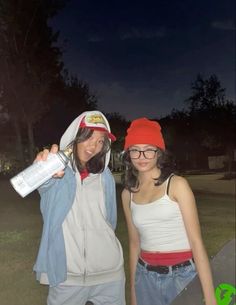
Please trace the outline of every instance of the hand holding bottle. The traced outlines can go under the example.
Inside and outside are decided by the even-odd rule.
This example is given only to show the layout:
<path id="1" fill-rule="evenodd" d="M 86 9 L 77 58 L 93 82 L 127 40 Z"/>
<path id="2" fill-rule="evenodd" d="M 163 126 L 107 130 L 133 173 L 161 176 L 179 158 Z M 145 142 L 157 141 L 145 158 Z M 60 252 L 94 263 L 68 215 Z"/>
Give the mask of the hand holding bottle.
<path id="1" fill-rule="evenodd" d="M 59 149 L 57 144 L 53 144 L 50 149 L 50 152 L 49 149 L 45 149 L 37 154 L 37 155 L 34 162 L 39 161 L 46 161 L 48 157 L 49 153 L 53 153 L 55 154 L 57 153 Z M 62 178 L 64 175 L 64 170 L 62 170 L 53 175 L 53 178 Z"/>
<path id="2" fill-rule="evenodd" d="M 70 159 L 72 152 L 72 148 L 68 147 L 62 151 L 58 151 L 58 147 L 55 143 L 50 150 L 45 149 L 38 154 L 33 164 L 28 167 L 17 175 L 10 179 L 11 184 L 20 195 L 24 197 L 36 189 L 51 178 L 59 178 L 63 177 L 64 173 L 64 169 L 67 165 Z"/>

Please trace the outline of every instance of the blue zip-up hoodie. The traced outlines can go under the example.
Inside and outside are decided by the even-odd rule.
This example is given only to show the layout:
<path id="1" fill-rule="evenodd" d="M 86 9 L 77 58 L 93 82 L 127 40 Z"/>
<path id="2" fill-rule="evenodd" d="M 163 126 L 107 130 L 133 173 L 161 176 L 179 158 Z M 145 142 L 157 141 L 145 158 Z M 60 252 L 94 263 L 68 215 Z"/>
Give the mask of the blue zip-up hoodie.
<path id="1" fill-rule="evenodd" d="M 76 181 L 75 174 L 72 169 L 68 166 L 62 179 L 51 179 L 38 189 L 41 197 L 40 207 L 43 218 L 43 231 L 39 250 L 36 262 L 34 266 L 34 270 L 36 274 L 37 279 L 40 280 L 41 274 L 47 274 L 48 281 L 51 286 L 55 286 L 65 281 L 67 277 L 67 267 L 65 245 L 62 225 L 74 202 L 76 191 Z M 106 220 L 111 226 L 115 230 L 117 218 L 116 195 L 115 184 L 114 179 L 108 167 L 101 174 L 105 197 Z M 60 143 L 60 148 L 62 149 L 66 147 L 76 135 L 81 118 L 85 113 L 84 113 L 74 120 L 63 136 Z M 109 160 L 109 156 L 107 157 L 107 164 Z"/>

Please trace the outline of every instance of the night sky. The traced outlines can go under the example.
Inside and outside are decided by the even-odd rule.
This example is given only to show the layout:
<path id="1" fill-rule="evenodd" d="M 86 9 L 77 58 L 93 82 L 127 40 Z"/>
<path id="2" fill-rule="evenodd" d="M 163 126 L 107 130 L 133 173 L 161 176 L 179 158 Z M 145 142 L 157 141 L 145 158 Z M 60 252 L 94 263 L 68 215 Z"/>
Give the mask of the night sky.
<path id="1" fill-rule="evenodd" d="M 190 86 L 200 72 L 205 79 L 213 74 L 217 75 L 226 91 L 227 98 L 235 100 L 235 0 L 217 0 L 143 1 L 89 1 L 71 0 L 66 6 L 50 23 L 55 31 L 60 30 L 60 37 L 58 45 L 65 50 L 63 58 L 66 67 L 69 71 L 88 83 L 92 92 L 97 95 L 99 109 L 105 112 L 118 112 L 128 119 L 144 116 L 160 118 L 170 113 L 173 108 L 180 110 L 185 107 L 184 100 L 191 95 Z"/>

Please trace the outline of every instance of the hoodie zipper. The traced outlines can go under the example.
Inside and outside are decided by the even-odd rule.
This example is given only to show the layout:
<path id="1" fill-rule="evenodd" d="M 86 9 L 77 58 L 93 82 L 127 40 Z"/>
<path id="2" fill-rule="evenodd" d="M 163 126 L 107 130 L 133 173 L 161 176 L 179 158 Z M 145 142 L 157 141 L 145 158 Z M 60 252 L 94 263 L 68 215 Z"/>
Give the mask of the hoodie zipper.
<path id="1" fill-rule="evenodd" d="M 86 267 L 86 253 L 85 240 L 86 240 L 85 235 L 85 229 L 84 232 L 84 265 L 85 263 L 84 272 L 84 277 L 83 281 L 85 285 L 87 272 Z"/>
<path id="2" fill-rule="evenodd" d="M 86 232 L 84 223 L 83 221 L 82 226 L 83 235 L 84 243 L 83 255 L 84 261 L 84 269 L 83 278 L 83 282 L 85 285 L 87 272 L 86 267 Z M 83 181 L 81 178 L 81 190 L 83 194 Z M 82 208 L 82 218 L 84 221 L 83 209 L 83 205 Z"/>

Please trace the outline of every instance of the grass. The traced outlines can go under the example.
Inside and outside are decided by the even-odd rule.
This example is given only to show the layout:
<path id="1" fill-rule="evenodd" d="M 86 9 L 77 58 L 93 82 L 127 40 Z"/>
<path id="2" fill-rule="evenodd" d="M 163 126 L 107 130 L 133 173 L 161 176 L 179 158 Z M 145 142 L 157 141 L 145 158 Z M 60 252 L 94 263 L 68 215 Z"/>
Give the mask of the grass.
<path id="1" fill-rule="evenodd" d="M 43 286 L 37 283 L 32 269 L 37 253 L 41 232 L 42 222 L 38 205 L 39 198 L 36 192 L 23 199 L 12 189 L 8 181 L 4 180 L 0 180 L 0 192 L 1 196 L 0 205 L 0 262 L 0 305 L 42 305 L 46 304 L 47 290 L 47 286 Z M 215 255 L 225 243 L 235 237 L 235 204 L 234 193 L 228 192 L 228 187 L 232 191 L 232 187 L 220 185 L 220 194 L 213 193 L 212 189 L 217 190 L 219 181 L 217 178 L 217 187 L 214 189 L 212 179 L 210 183 L 211 189 L 205 190 L 207 184 L 206 177 L 203 180 L 204 188 L 196 177 L 191 182 L 192 186 L 196 188 L 196 196 L 203 237 L 209 256 Z M 117 187 L 118 209 L 118 220 L 117 235 L 123 247 L 127 280 L 127 305 L 129 298 L 128 248 L 127 230 L 120 200 L 121 187 L 118 183 Z M 225 188 L 226 192 L 221 191 Z"/>
<path id="2" fill-rule="evenodd" d="M 35 279 L 32 269 L 38 249 L 42 223 L 39 208 L 38 200 L 39 198 L 36 193 L 22 200 L 19 195 L 13 190 L 7 181 L 0 180 L 0 191 L 1 195 L 0 208 L 1 221 L 0 226 L 0 305 L 39 305 L 46 304 L 47 287 L 38 284 Z"/>

